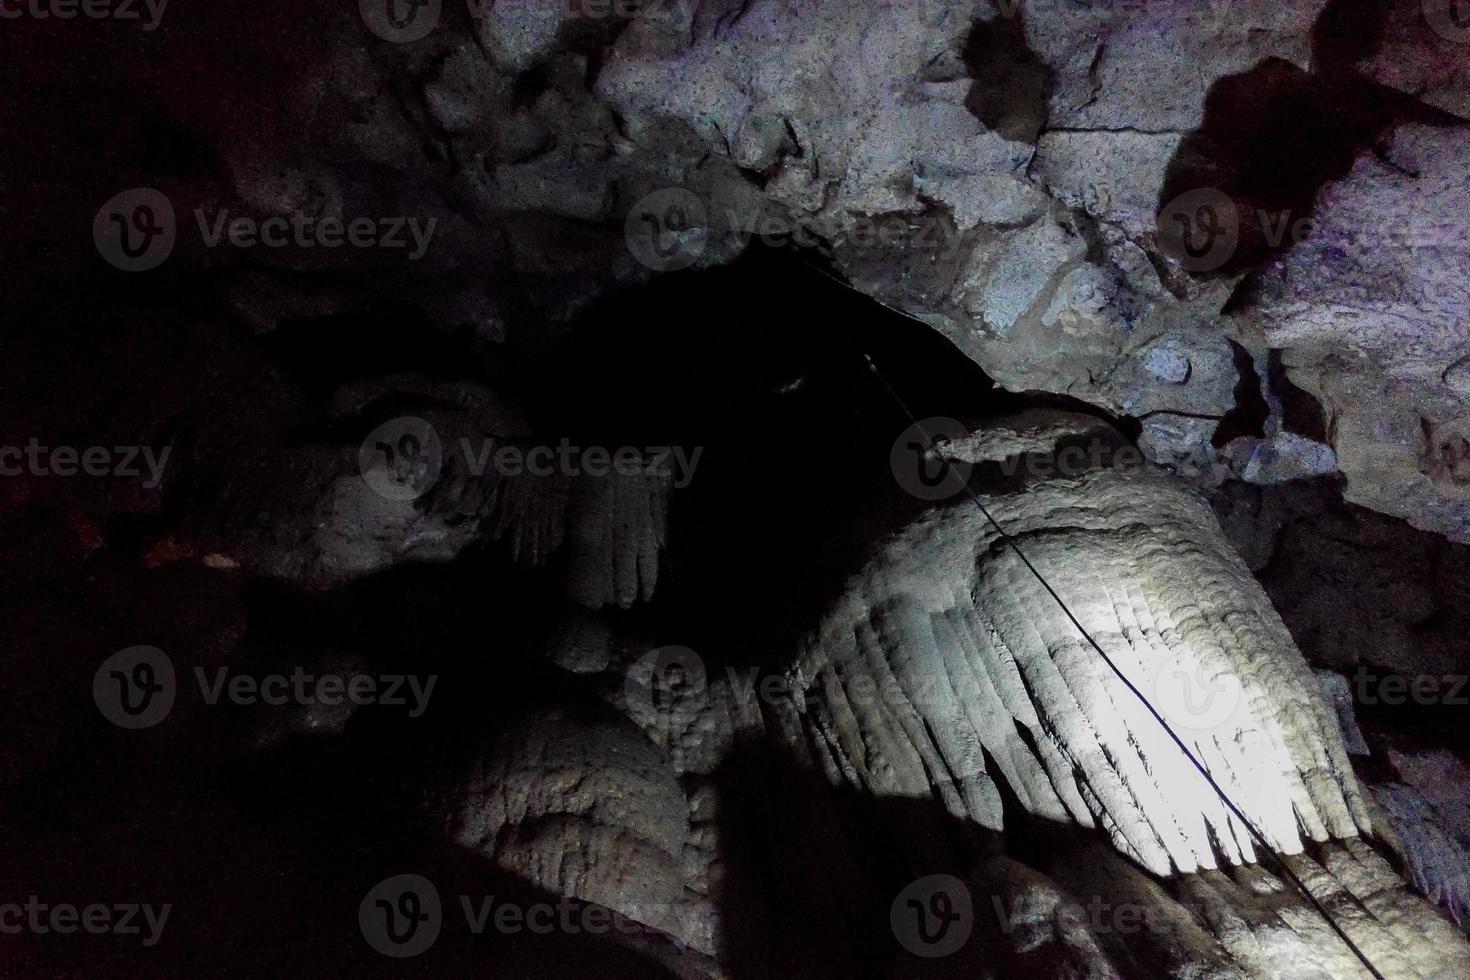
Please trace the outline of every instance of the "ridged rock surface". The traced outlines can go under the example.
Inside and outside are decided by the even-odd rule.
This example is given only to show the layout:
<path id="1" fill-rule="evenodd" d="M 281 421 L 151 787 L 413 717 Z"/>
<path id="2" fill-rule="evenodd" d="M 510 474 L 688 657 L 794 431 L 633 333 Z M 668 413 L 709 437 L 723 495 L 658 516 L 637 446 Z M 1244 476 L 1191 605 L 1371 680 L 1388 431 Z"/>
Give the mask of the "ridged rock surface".
<path id="1" fill-rule="evenodd" d="M 666 542 L 671 480 L 669 465 L 640 454 L 636 467 L 604 465 L 595 475 L 584 471 L 575 455 L 563 466 L 554 441 L 536 439 L 513 401 L 480 385 L 432 383 L 421 378 L 391 377 L 371 385 L 345 386 L 336 393 L 333 423 L 367 440 L 313 441 L 234 461 L 238 469 L 223 495 L 201 517 L 208 547 L 255 572 L 317 588 L 339 585 L 408 562 L 448 562 L 475 543 L 501 542 L 512 561 L 538 567 L 566 552 L 566 594 L 588 608 L 628 607 L 653 595 Z M 397 442 L 407 433 L 425 444 L 416 457 L 385 461 L 382 446 Z M 382 405 L 417 404 L 397 418 L 387 416 Z M 508 462 L 496 462 L 509 449 Z"/>
<path id="2" fill-rule="evenodd" d="M 555 710 L 530 719 L 492 743 L 461 780 L 445 814 L 452 840 L 555 894 L 595 902 L 642 926 L 645 935 L 665 935 L 699 954 L 712 954 L 718 922 L 708 895 L 693 887 L 710 859 L 699 851 L 691 821 L 691 804 L 660 750 L 623 719 L 592 721 Z"/>
<path id="3" fill-rule="evenodd" d="M 1045 976 L 1107 977 L 1130 976 L 1205 977 L 1236 980 L 1318 980 L 1370 976 L 1357 957 L 1278 869 L 1251 865 L 1187 875 L 1161 886 L 1112 855 L 1093 849 L 1051 878 L 1006 858 L 993 858 L 981 866 L 970 887 L 977 897 L 977 918 L 995 918 L 1003 940 L 999 958 L 1013 957 L 1011 968 Z M 1463 975 L 1470 966 L 1470 949 L 1456 930 L 1409 890 L 1380 855 L 1360 840 L 1325 845 L 1321 857 L 1291 856 L 1286 862 L 1382 974 L 1398 980 L 1435 980 Z"/>
<path id="4" fill-rule="evenodd" d="M 784 970 L 822 976 L 861 968 L 876 976 L 1002 976 L 1303 978 L 1367 976 L 1359 961 L 1279 867 L 1283 860 L 1384 976 L 1430 980 L 1470 973 L 1470 945 L 1385 860 L 1387 850 L 1434 859 L 1420 841 L 1406 851 L 1379 803 L 1364 797 L 1342 741 L 1337 710 L 1207 508 L 1183 483 L 1147 465 L 1112 465 L 1061 476 L 975 474 L 984 502 L 1135 685 L 1144 691 L 1268 840 L 1264 855 L 1134 697 L 1109 671 L 968 498 L 931 506 L 880 541 L 804 640 L 776 694 L 763 693 L 758 674 L 722 674 L 687 647 L 660 647 L 639 656 L 608 632 L 597 657 L 562 655 L 622 718 L 562 710 L 542 711 L 492 741 L 451 792 L 447 825 L 453 840 L 546 889 L 602 904 L 676 942 L 662 959 L 690 975 L 764 976 L 724 930 L 759 908 L 776 930 L 760 939 Z M 925 874 L 946 863 L 969 894 L 974 933 L 953 957 L 922 963 L 898 947 L 888 929 L 834 913 L 831 894 L 892 896 L 888 879 L 849 828 L 867 822 L 891 861 Z M 835 892 L 784 866 L 755 870 L 733 837 L 751 797 L 763 798 L 787 835 L 823 842 L 820 862 Z M 991 461 L 1048 447 L 1042 412 L 951 443 L 955 457 Z M 1087 418 L 1053 416 L 1053 443 L 1100 432 Z M 1006 843 L 1038 832 L 1050 841 L 1044 866 Z M 791 759 L 830 793 L 796 787 L 777 759 Z M 912 822 L 922 812 L 956 831 L 928 834 Z M 829 923 L 831 939 L 803 931 L 810 913 Z M 1441 885 L 1413 866 L 1414 879 L 1429 891 Z M 791 881 L 773 895 L 754 881 Z"/>
<path id="5" fill-rule="evenodd" d="M 1374 796 L 1384 810 L 1389 826 L 1398 839 L 1398 851 L 1417 889 L 1431 900 L 1445 908 L 1458 924 L 1463 922 L 1470 911 L 1470 849 L 1448 829 L 1437 808 L 1408 786 L 1392 783 L 1373 787 Z"/>
<path id="6" fill-rule="evenodd" d="M 873 559 L 851 582 L 802 655 L 797 673 L 808 700 L 802 721 L 829 771 L 881 795 L 940 795 L 952 812 L 997 830 L 1002 826 L 999 778 L 1038 816 L 1103 826 L 1119 848 L 1159 875 L 1254 860 L 1255 844 L 1140 702 L 1108 668 L 975 507 L 966 499 L 936 509 L 876 547 Z M 1149 469 L 1101 468 L 1070 478 L 1034 482 L 1017 493 L 985 497 L 987 506 L 1134 685 L 1147 695 L 1278 853 L 1300 853 L 1304 841 L 1352 837 L 1371 828 L 1333 713 L 1268 599 L 1223 537 L 1207 508 L 1180 484 Z"/>

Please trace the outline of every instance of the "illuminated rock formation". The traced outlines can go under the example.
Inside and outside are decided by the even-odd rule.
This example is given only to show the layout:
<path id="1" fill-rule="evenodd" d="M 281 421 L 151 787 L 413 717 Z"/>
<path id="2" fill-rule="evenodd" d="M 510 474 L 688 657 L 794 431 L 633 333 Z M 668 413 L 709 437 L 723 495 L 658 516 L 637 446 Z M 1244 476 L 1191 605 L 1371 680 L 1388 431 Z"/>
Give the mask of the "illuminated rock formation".
<path id="1" fill-rule="evenodd" d="M 789 833 L 826 839 L 825 870 L 857 895 L 892 896 L 847 829 L 854 821 L 880 836 L 891 860 L 922 874 L 947 861 L 966 896 L 974 935 L 944 968 L 1058 976 L 1367 977 L 1358 959 L 1278 865 L 1282 860 L 1384 976 L 1431 979 L 1470 971 L 1470 944 L 1396 873 L 1371 841 L 1401 842 L 1374 822 L 1343 743 L 1335 708 L 1205 505 L 1183 483 L 1130 459 L 1107 427 L 1088 417 L 1033 413 L 952 441 L 945 453 L 972 472 L 982 500 L 1137 688 L 1146 694 L 1268 841 L 1266 856 L 1138 701 L 1108 669 L 967 496 L 936 504 L 879 542 L 802 644 L 786 676 L 718 674 L 688 648 L 664 647 L 590 676 L 638 728 L 557 711 L 497 742 L 453 795 L 449 823 L 458 842 L 552 890 L 596 901 L 674 938 L 687 950 L 680 968 L 711 976 L 744 976 L 752 967 L 726 932 L 730 903 L 766 902 L 782 949 L 784 969 L 812 961 L 839 973 L 842 957 L 895 956 L 864 919 L 830 922 L 838 954 L 804 931 L 791 903 L 831 901 L 815 882 L 755 900 L 725 817 L 747 797 L 790 790 L 778 759 L 790 758 L 832 792 L 770 802 Z M 956 851 L 905 822 L 925 811 L 974 843 L 1045 832 L 1052 852 L 1044 870 L 1008 853 Z M 1098 439 L 1119 463 L 1057 472 L 1058 440 Z M 902 954 L 875 975 L 911 976 L 916 961 Z M 883 816 L 896 803 L 909 818 Z"/>
<path id="2" fill-rule="evenodd" d="M 963 497 L 936 508 L 874 548 L 873 557 L 816 631 L 795 669 L 808 702 L 801 721 L 826 769 L 875 793 L 911 796 L 937 793 L 951 811 L 990 828 L 1001 829 L 1000 778 L 1034 815 L 1102 826 L 1119 848 L 1159 875 L 1254 860 L 1256 845 L 1141 703 L 1106 666 L 971 501 Z M 1313 675 L 1262 591 L 1225 540 L 1207 507 L 1180 483 L 1144 467 L 1103 467 L 1064 477 L 1032 480 L 1013 492 L 984 494 L 985 504 L 1126 675 L 1156 706 L 1278 853 L 1299 853 L 1304 840 L 1346 839 L 1372 829 L 1332 711 L 1322 700 Z"/>

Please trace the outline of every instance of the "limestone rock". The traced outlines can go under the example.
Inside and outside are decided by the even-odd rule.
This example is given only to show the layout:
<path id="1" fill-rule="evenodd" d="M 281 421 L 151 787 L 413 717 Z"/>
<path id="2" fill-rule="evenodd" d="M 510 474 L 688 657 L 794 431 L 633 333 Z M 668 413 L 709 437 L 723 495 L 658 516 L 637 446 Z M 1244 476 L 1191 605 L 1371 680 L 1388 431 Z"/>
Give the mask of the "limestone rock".
<path id="1" fill-rule="evenodd" d="M 878 796 L 936 797 L 956 816 L 996 830 L 1003 824 L 997 782 L 1003 781 L 1029 811 L 1047 819 L 1101 825 L 1121 850 L 1157 874 L 1188 872 L 1254 860 L 1257 846 L 1140 703 L 1108 669 L 974 506 L 963 501 L 939 507 L 880 544 L 811 639 L 793 676 L 805 690 L 804 730 L 824 768 Z M 1279 854 L 1299 854 L 1305 840 L 1351 839 L 1371 826 L 1331 707 L 1269 602 L 1200 504 L 1181 485 L 1146 468 L 1116 467 L 1031 482 L 1021 492 L 985 496 L 986 504 L 1131 680 L 1150 697 Z"/>
<path id="2" fill-rule="evenodd" d="M 1411 875 L 1415 887 L 1431 901 L 1447 910 L 1458 925 L 1470 911 L 1470 846 L 1446 830 L 1436 808 L 1408 787 L 1397 784 L 1374 785 L 1372 792 L 1387 814 L 1390 824 L 1402 847 L 1400 854 Z"/>
<path id="3" fill-rule="evenodd" d="M 1437 678 L 1464 673 L 1465 598 L 1467 558 L 1462 547 L 1362 507 L 1341 502 L 1336 483 L 1318 480 L 1259 487 L 1227 484 L 1215 495 L 1215 508 L 1228 537 L 1256 571 L 1299 646 L 1315 666 L 1334 668 L 1348 674 L 1351 683 L 1373 693 L 1384 671 Z"/>
<path id="4" fill-rule="evenodd" d="M 552 892 L 595 902 L 705 954 L 713 953 L 717 918 L 706 899 L 685 883 L 684 852 L 691 836 L 690 805 L 663 754 L 634 727 L 623 721 L 587 722 L 553 710 L 528 720 L 493 743 L 455 791 L 447 817 L 452 839 Z"/>
<path id="5" fill-rule="evenodd" d="M 1464 118 L 1470 118 L 1470 30 L 1457 4 L 1448 0 L 1392 0 L 1385 4 L 1384 37 L 1376 52 L 1360 66 L 1369 76 L 1386 85 L 1416 95 L 1427 103 Z"/>
<path id="6" fill-rule="evenodd" d="M 1462 131 L 1405 125 L 1394 138 L 1393 156 L 1417 176 L 1365 159 L 1347 179 L 1325 190 L 1318 208 L 1319 232 L 1292 249 L 1273 269 L 1256 317 L 1272 346 L 1281 349 L 1288 374 L 1328 408 L 1333 448 L 1347 481 L 1347 498 L 1461 541 L 1470 541 L 1470 484 L 1458 461 L 1464 456 L 1465 399 L 1446 380 L 1470 347 L 1470 304 L 1461 278 L 1470 250 L 1470 221 L 1460 177 L 1470 160 L 1470 137 Z"/>

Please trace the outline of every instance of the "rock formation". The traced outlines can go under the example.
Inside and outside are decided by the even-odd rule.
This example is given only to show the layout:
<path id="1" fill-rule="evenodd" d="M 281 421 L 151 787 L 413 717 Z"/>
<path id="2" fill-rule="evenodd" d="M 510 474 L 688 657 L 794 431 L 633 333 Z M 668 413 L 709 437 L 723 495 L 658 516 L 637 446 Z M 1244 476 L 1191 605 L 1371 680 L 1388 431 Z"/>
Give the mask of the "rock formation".
<path id="1" fill-rule="evenodd" d="M 1454 0 L 1185 0 L 1116 5 L 1059 0 L 369 0 L 181 11 L 133 44 L 32 2 L 6 49 L 15 93 L 57 93 L 57 106 L 4 106 L 17 160 L 1 175 L 18 298 L 0 393 L 0 550 L 14 567 L 0 633 L 16 652 L 0 672 L 0 831 L 16 839 L 15 888 L 183 894 L 176 959 L 160 962 L 26 934 L 0 961 L 28 975 L 221 975 L 241 963 L 325 975 L 373 975 L 397 964 L 353 908 L 420 914 L 371 890 L 436 871 L 450 913 L 475 890 L 615 915 L 609 936 L 447 929 L 427 972 L 543 976 L 582 970 L 740 980 L 770 976 L 1346 977 L 1367 975 L 1332 923 L 1387 977 L 1470 977 L 1470 743 L 1463 739 L 1470 570 L 1470 26 Z M 446 681 L 423 720 L 357 702 L 235 705 L 187 686 L 217 668 L 271 672 L 288 663 L 332 678 L 420 672 Z M 104 653 L 167 646 L 178 704 L 153 733 L 110 724 L 94 673 Z M 174 451 L 153 475 L 8 468 L 39 437 L 77 458 L 88 446 Z M 1137 694 L 1142 694 L 1244 816 L 1223 802 Z"/>
<path id="2" fill-rule="evenodd" d="M 643 730 L 557 714 L 528 724 L 493 747 L 448 804 L 455 839 L 550 889 L 593 900 L 679 940 L 697 971 L 738 976 L 742 962 L 711 903 L 738 891 L 720 816 L 735 803 L 722 774 L 754 744 L 790 757 L 815 778 L 873 802 L 909 801 L 948 815 L 965 846 L 906 840 L 901 827 L 882 824 L 885 844 L 915 863 L 950 861 L 973 908 L 974 948 L 954 963 L 1028 964 L 1051 975 L 1367 976 L 1359 962 L 1275 864 L 1283 859 L 1385 976 L 1440 977 L 1470 969 L 1470 945 L 1407 888 L 1375 845 L 1405 857 L 1420 891 L 1458 911 L 1461 852 L 1451 836 L 1420 816 L 1429 806 L 1401 787 L 1377 786 L 1371 801 L 1354 771 L 1334 706 L 1207 506 L 1178 480 L 1137 463 L 1055 470 L 1065 440 L 1088 434 L 1114 451 L 1128 447 L 1093 418 L 1034 413 L 995 421 L 944 449 L 957 464 L 974 466 L 982 502 L 1265 838 L 1271 854 L 1261 850 L 1138 699 L 1114 676 L 967 496 L 935 505 L 866 550 L 868 557 L 796 650 L 784 676 L 719 675 L 693 650 L 667 646 L 605 671 L 604 697 Z M 1042 826 L 1060 853 L 1077 853 L 1038 869 L 981 843 L 1025 834 Z M 771 777 L 759 761 L 737 793 L 763 793 Z M 894 976 L 920 962 L 898 955 Z M 1113 846 L 1085 842 L 1098 832 Z"/>

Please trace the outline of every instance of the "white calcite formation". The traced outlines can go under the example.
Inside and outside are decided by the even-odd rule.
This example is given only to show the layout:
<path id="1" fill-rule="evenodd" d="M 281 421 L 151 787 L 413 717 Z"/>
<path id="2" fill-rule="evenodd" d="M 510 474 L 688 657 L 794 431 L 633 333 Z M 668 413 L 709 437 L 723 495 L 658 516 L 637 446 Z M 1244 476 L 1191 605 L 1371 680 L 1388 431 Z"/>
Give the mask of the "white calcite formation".
<path id="1" fill-rule="evenodd" d="M 1368 977 L 1358 958 L 1284 872 L 1282 861 L 1385 977 L 1425 980 L 1470 975 L 1470 945 L 1384 858 L 1390 848 L 1403 855 L 1418 888 L 1439 900 L 1459 897 L 1457 853 L 1417 796 L 1386 787 L 1367 798 L 1350 765 L 1331 691 L 1309 667 L 1207 508 L 1183 483 L 1144 464 L 1011 480 L 981 499 L 1133 683 L 1152 701 L 1267 840 L 1262 851 L 967 498 L 935 505 L 879 542 L 801 644 L 784 683 L 770 688 L 719 672 L 682 646 L 635 654 L 610 633 L 592 641 L 605 652 L 577 672 L 634 724 L 593 711 L 545 711 L 494 740 L 452 792 L 444 813 L 456 842 L 552 891 L 595 901 L 676 941 L 659 958 L 687 975 L 744 976 L 749 965 L 725 941 L 722 918 L 748 887 L 727 863 L 725 810 L 781 785 L 774 758 L 792 758 L 833 789 L 830 802 L 771 800 L 782 820 L 819 820 L 834 835 L 869 802 L 929 807 L 979 838 L 1019 832 L 1001 801 L 1007 791 L 1060 848 L 1044 871 L 1013 855 L 953 857 L 972 902 L 975 936 L 945 967 L 981 975 L 1309 978 Z M 1102 431 L 1091 418 L 1033 412 L 949 443 L 954 458 L 995 464 Z M 937 840 L 907 840 L 901 819 L 884 848 L 926 863 L 948 846 Z M 870 854 L 839 851 L 831 872 L 869 886 Z M 915 960 L 900 955 L 891 968 L 870 964 L 874 976 L 913 977 Z M 820 947 L 800 931 L 770 941 Z M 566 643 L 581 650 L 585 629 Z"/>
<path id="2" fill-rule="evenodd" d="M 529 718 L 491 743 L 458 783 L 442 811 L 451 839 L 552 893 L 597 903 L 633 922 L 615 932 L 654 954 L 699 965 L 713 952 L 719 919 L 701 877 L 713 856 L 699 845 L 697 814 L 662 752 L 624 718 L 592 720 L 554 709 Z M 668 948 L 648 939 L 674 938 Z"/>
<path id="3" fill-rule="evenodd" d="M 1078 860 L 1048 876 L 1008 858 L 992 858 L 980 867 L 970 885 L 1001 918 L 1001 934 L 1019 969 L 1036 976 L 1146 976 L 1230 978 L 1234 980 L 1305 980 L 1370 977 L 1361 962 L 1278 868 L 1250 865 L 1185 875 L 1162 887 L 1107 851 L 1095 848 L 1078 853 Z M 1361 840 L 1325 844 L 1320 857 L 1293 856 L 1285 859 L 1384 977 L 1425 980 L 1462 976 L 1470 966 L 1470 950 L 1453 927 L 1408 890 L 1383 857 Z"/>
<path id="4" fill-rule="evenodd" d="M 880 795 L 939 796 L 953 813 L 990 828 L 1002 828 L 1001 779 L 1036 816 L 1103 827 L 1119 848 L 1159 875 L 1256 860 L 1256 844 L 1134 694 L 1114 675 L 977 508 L 964 498 L 933 510 L 875 547 L 869 565 L 853 578 L 802 654 L 795 672 L 806 698 L 800 718 L 816 756 L 832 775 Z M 1150 699 L 1278 854 L 1299 854 L 1304 842 L 1355 837 L 1372 829 L 1332 709 L 1263 591 L 1224 538 L 1208 509 L 1181 484 L 1148 468 L 1098 468 L 1077 476 L 1036 481 L 1017 492 L 984 496 L 986 505 L 1132 683 Z"/>
<path id="5" fill-rule="evenodd" d="M 364 428 L 384 414 L 378 406 L 385 398 L 418 399 L 424 406 L 384 422 L 391 441 L 399 438 L 408 418 L 426 446 L 415 465 L 394 471 L 371 446 L 320 440 L 250 460 L 206 522 L 221 529 L 209 542 L 213 549 L 255 572 L 321 589 L 359 579 L 401 563 L 450 561 L 477 541 L 501 542 L 513 562 L 539 567 L 566 553 L 566 594 L 588 608 L 627 607 L 653 596 L 666 543 L 668 511 L 673 483 L 671 464 L 643 454 L 632 472 L 627 463 L 584 472 L 575 456 L 562 463 L 555 440 L 537 439 L 512 401 L 478 385 L 430 383 L 421 378 L 393 377 L 374 385 L 347 386 L 337 393 L 335 412 L 341 422 Z M 374 465 L 364 467 L 364 450 Z"/>
<path id="6" fill-rule="evenodd" d="M 1397 849 L 1416 887 L 1421 893 L 1447 910 L 1457 923 L 1463 923 L 1470 910 L 1470 847 L 1453 834 L 1436 807 L 1412 788 L 1397 782 L 1373 787 L 1373 794 L 1383 809 L 1393 834 L 1397 837 Z"/>

